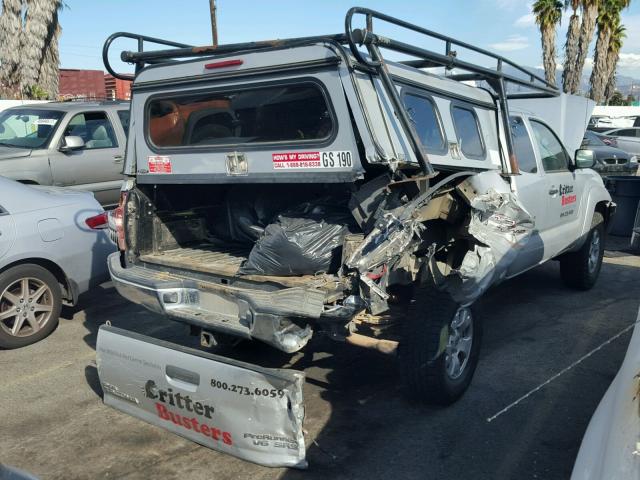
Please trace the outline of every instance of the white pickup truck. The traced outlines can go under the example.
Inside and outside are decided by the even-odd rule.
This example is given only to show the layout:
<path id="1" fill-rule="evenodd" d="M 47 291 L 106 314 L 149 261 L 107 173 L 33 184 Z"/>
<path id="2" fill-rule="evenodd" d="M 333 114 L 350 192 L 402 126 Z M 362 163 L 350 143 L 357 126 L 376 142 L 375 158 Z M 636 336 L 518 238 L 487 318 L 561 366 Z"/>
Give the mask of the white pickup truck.
<path id="1" fill-rule="evenodd" d="M 578 149 L 590 114 L 588 100 L 561 95 L 554 86 L 514 63 L 480 48 L 367 9 L 353 8 L 347 14 L 345 34 L 197 48 L 131 34 L 114 34 L 105 45 L 106 68 L 117 77 L 108 62 L 108 46 L 120 36 L 164 44 L 168 49 L 123 52 L 122 59 L 138 65 L 132 89 L 131 126 L 124 171 L 126 179 L 112 225 L 121 251 L 111 256 L 108 264 L 115 287 L 124 297 L 193 327 L 205 346 L 235 339 L 259 340 L 286 352 L 300 351 L 314 334 L 396 355 L 409 394 L 428 402 L 448 404 L 460 397 L 470 383 L 478 361 L 482 328 L 472 304 L 491 286 L 552 259 L 559 259 L 562 278 L 569 287 L 589 290 L 596 282 L 602 262 L 606 229 L 616 208 L 595 171 L 592 153 Z M 444 54 L 378 35 L 372 23 L 392 25 L 442 42 Z M 491 68 L 465 61 L 456 48 L 484 56 Z M 407 61 L 387 62 L 380 51 L 402 53 Z M 364 19 L 365 28 L 352 28 L 355 16 Z"/>

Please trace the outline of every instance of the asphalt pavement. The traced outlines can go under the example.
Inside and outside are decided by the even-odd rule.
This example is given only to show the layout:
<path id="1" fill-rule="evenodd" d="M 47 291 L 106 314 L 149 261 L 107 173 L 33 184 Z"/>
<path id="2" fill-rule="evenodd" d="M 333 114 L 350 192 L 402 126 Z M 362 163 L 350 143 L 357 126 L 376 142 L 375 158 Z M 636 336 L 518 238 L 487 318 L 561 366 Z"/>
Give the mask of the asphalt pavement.
<path id="1" fill-rule="evenodd" d="M 197 338 L 187 336 L 184 327 L 128 303 L 107 283 L 87 294 L 75 310 L 65 309 L 59 328 L 46 340 L 22 349 L 0 352 L 0 463 L 18 467 L 44 479 L 106 478 L 145 479 L 405 479 L 568 479 L 588 420 L 621 364 L 631 333 L 625 334 L 490 422 L 486 420 L 636 320 L 640 301 L 640 257 L 618 250 L 607 251 L 600 279 L 590 292 L 574 292 L 561 284 L 558 263 L 551 262 L 497 287 L 476 304 L 476 312 L 484 321 L 484 335 L 480 363 L 470 389 L 459 402 L 448 408 L 427 407 L 409 402 L 403 397 L 394 360 L 377 353 L 320 338 L 314 339 L 305 353 L 288 356 L 260 344 L 247 345 L 234 352 L 235 357 L 273 367 L 285 366 L 306 371 L 305 399 L 307 412 L 305 423 L 309 468 L 305 471 L 264 468 L 208 449 L 105 406 L 94 363 L 97 328 L 108 320 L 114 325 L 170 341 L 197 346 Z"/>

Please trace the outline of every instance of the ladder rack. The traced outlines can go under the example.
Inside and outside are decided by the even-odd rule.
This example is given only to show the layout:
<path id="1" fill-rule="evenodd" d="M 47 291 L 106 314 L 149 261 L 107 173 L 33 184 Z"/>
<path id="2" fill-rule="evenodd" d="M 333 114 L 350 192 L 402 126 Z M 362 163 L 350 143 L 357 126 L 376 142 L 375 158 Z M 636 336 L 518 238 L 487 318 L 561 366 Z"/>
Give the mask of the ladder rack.
<path id="1" fill-rule="evenodd" d="M 493 91 L 494 99 L 498 104 L 505 131 L 506 146 L 509 153 L 509 168 L 503 165 L 504 174 L 519 174 L 518 166 L 515 158 L 509 124 L 508 98 L 546 98 L 560 95 L 560 91 L 545 79 L 506 58 L 465 42 L 418 26 L 367 8 L 353 7 L 347 13 L 345 19 L 345 32 L 338 34 L 199 47 L 137 34 L 122 32 L 112 34 L 105 42 L 103 49 L 103 61 L 108 72 L 116 78 L 131 80 L 135 75 L 116 73 L 109 62 L 109 50 L 115 39 L 126 38 L 137 40 L 137 51 L 123 51 L 119 58 L 124 62 L 134 64 L 136 74 L 146 66 L 202 57 L 213 57 L 266 50 L 290 48 L 324 42 L 333 43 L 341 47 L 348 46 L 355 60 L 354 67 L 368 70 L 379 75 L 423 172 L 428 176 L 434 176 L 435 172 L 405 109 L 380 51 L 387 50 L 410 56 L 415 59 L 398 62 L 414 68 L 443 67 L 447 70 L 457 69 L 463 72 L 447 75 L 447 78 L 459 81 L 485 81 Z M 374 33 L 374 19 L 378 23 L 387 23 L 444 43 L 444 52 L 437 52 Z M 465 60 L 457 49 L 461 48 L 479 55 L 494 65 L 488 66 Z M 364 16 L 365 23 L 364 28 L 353 28 L 354 16 Z M 169 48 L 158 50 L 145 50 L 145 44 L 161 45 Z M 513 85 L 526 90 L 507 93 L 507 85 Z M 367 55 L 362 51 L 362 47 L 366 48 Z M 512 71 L 505 71 L 505 67 Z"/>

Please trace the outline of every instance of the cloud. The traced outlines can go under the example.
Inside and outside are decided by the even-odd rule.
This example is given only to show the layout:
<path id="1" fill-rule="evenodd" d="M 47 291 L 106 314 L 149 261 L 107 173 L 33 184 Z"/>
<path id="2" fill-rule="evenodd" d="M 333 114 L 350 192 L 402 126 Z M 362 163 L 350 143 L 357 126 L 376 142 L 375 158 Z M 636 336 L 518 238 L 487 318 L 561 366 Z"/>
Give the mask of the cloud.
<path id="1" fill-rule="evenodd" d="M 527 37 L 520 35 L 510 35 L 505 41 L 489 44 L 490 48 L 500 51 L 512 51 L 521 50 L 525 49 L 529 47 L 529 42 Z"/>
<path id="2" fill-rule="evenodd" d="M 522 6 L 523 2 L 522 0 L 494 0 L 495 5 L 500 9 L 505 10 L 513 10 L 521 6 Z"/>
<path id="3" fill-rule="evenodd" d="M 640 54 L 634 53 L 623 53 L 621 52 L 619 56 L 618 66 L 622 68 L 640 68 Z"/>
<path id="4" fill-rule="evenodd" d="M 514 22 L 514 26 L 520 28 L 537 28 L 535 16 L 532 12 L 533 5 L 530 2 L 527 6 L 527 10 L 530 12 L 517 18 Z M 560 31 L 569 24 L 572 12 L 568 10 L 563 10 L 561 19 L 560 24 Z"/>
<path id="5" fill-rule="evenodd" d="M 536 26 L 535 21 L 535 17 L 533 13 L 528 13 L 526 14 L 521 16 L 515 20 L 514 25 L 515 26 L 521 28 L 525 28 L 534 27 Z"/>

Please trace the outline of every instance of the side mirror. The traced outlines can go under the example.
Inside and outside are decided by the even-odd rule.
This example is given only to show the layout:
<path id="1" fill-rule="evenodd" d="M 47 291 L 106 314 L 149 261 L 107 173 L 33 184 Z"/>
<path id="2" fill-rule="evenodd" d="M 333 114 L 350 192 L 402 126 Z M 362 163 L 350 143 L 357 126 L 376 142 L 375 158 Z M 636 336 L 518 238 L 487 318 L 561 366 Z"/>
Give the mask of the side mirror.
<path id="1" fill-rule="evenodd" d="M 81 137 L 77 136 L 65 136 L 63 145 L 58 149 L 62 152 L 66 152 L 81 149 L 85 147 L 84 141 Z"/>
<path id="2" fill-rule="evenodd" d="M 587 168 L 591 168 L 595 165 L 596 161 L 594 152 L 591 150 L 582 149 L 578 149 L 575 153 L 575 168 L 582 169 Z"/>

